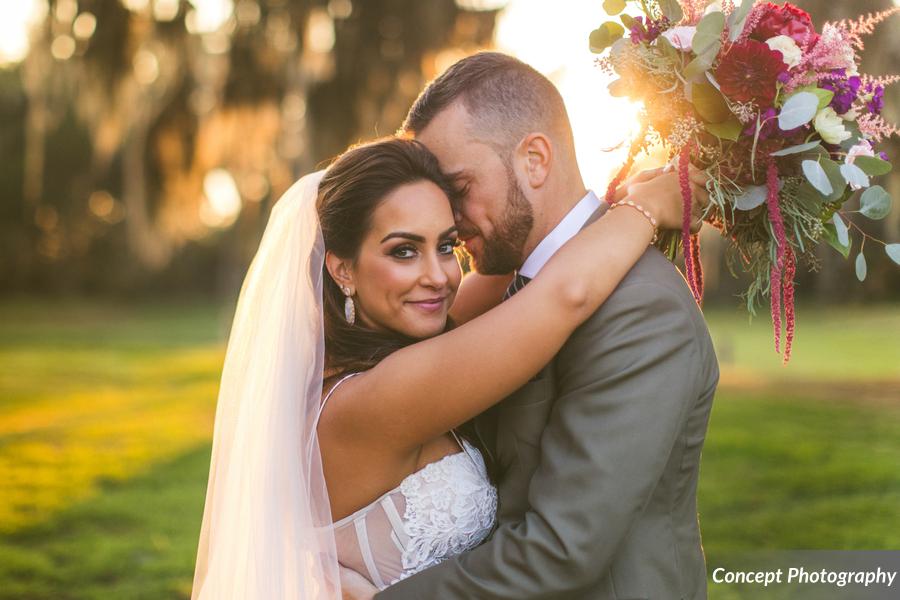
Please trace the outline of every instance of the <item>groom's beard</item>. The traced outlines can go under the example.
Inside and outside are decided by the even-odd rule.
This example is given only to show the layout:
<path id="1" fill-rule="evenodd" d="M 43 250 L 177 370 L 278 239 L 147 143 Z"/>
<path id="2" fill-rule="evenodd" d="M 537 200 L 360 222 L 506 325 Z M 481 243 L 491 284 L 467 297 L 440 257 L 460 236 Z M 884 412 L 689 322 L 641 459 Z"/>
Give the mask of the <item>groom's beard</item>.
<path id="1" fill-rule="evenodd" d="M 526 240 L 534 225 L 533 210 L 513 174 L 509 171 L 506 209 L 500 219 L 495 225 L 494 231 L 490 238 L 483 238 L 483 249 L 481 258 L 474 261 L 476 272 L 487 275 L 499 275 L 511 273 L 520 267 L 523 260 L 523 251 Z"/>

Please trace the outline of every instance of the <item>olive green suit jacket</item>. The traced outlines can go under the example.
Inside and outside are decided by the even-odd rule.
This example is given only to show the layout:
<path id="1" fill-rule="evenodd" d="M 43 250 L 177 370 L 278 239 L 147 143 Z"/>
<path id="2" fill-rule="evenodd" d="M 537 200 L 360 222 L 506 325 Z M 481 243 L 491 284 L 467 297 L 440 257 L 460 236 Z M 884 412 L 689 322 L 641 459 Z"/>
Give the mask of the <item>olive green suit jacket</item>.
<path id="1" fill-rule="evenodd" d="M 706 324 L 682 276 L 660 252 L 649 249 L 601 308 L 575 331 L 553 360 L 529 383 L 476 420 L 477 431 L 494 450 L 500 467 L 498 525 L 487 541 L 480 546 L 397 583 L 375 596 L 380 600 L 495 598 L 651 599 L 706 598 L 706 572 L 697 514 L 696 497 L 701 454 L 718 375 L 718 365 Z"/>

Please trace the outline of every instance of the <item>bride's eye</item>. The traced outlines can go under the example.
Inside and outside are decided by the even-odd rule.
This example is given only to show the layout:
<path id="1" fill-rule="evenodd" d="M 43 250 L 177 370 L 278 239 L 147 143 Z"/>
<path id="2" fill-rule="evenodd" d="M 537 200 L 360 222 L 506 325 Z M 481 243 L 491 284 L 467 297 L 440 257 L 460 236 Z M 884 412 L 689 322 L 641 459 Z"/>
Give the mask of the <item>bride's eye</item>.
<path id="1" fill-rule="evenodd" d="M 390 254 L 396 258 L 406 259 L 415 257 L 416 250 L 414 247 L 406 245 L 407 246 L 400 246 L 394 249 Z"/>

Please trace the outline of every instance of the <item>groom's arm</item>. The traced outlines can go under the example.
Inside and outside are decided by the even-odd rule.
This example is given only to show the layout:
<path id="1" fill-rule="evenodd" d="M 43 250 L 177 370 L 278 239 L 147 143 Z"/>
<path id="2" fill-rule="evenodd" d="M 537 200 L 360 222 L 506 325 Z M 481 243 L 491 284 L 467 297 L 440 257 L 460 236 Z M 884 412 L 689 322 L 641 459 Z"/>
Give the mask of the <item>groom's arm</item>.
<path id="1" fill-rule="evenodd" d="M 698 381 L 702 381 L 697 330 L 692 323 L 688 295 L 645 279 L 629 278 L 594 316 L 573 334 L 557 358 L 558 398 L 540 441 L 541 460 L 528 488 L 530 509 L 522 521 L 501 525 L 487 543 L 396 584 L 375 597 L 382 600 L 418 598 L 505 598 L 554 597 L 576 592 L 602 578 L 635 519 L 641 513 L 663 471 L 688 407 L 699 396 Z"/>

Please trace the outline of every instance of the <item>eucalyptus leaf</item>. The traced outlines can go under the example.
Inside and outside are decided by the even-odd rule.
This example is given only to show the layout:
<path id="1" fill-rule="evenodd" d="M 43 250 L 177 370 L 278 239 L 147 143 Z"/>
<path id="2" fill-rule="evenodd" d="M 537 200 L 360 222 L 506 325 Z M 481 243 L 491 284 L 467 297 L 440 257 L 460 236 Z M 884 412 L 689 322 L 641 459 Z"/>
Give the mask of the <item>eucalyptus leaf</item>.
<path id="1" fill-rule="evenodd" d="M 697 56 L 685 67 L 683 74 L 686 79 L 694 79 L 710 69 L 718 55 L 722 43 L 717 41 L 703 53 Z"/>
<path id="2" fill-rule="evenodd" d="M 878 176 L 886 174 L 892 170 L 892 166 L 890 162 L 881 159 L 877 157 L 863 156 L 857 156 L 854 160 L 854 164 L 863 170 L 867 174 L 871 176 Z"/>
<path id="3" fill-rule="evenodd" d="M 819 162 L 814 160 L 804 160 L 801 165 L 804 174 L 807 179 L 823 196 L 827 196 L 831 195 L 834 189 L 829 179 L 827 174 Z"/>
<path id="4" fill-rule="evenodd" d="M 866 260 L 863 253 L 861 251 L 857 256 L 855 262 L 855 271 L 857 279 L 861 282 L 865 280 L 867 273 L 867 269 Z"/>
<path id="5" fill-rule="evenodd" d="M 627 85 L 623 79 L 617 79 L 608 84 L 608 89 L 611 96 L 616 97 L 628 97 L 628 92 Z"/>
<path id="6" fill-rule="evenodd" d="M 819 100 L 815 94 L 810 92 L 799 92 L 790 96 L 784 103 L 778 116 L 778 120 L 779 128 L 784 131 L 788 131 L 809 123 L 815 116 L 818 110 Z"/>
<path id="7" fill-rule="evenodd" d="M 659 0 L 659 4 L 664 16 L 666 16 L 672 24 L 676 24 L 682 20 L 683 16 L 683 11 L 678 0 Z"/>
<path id="8" fill-rule="evenodd" d="M 819 100 L 819 110 L 820 110 L 828 106 L 831 102 L 834 96 L 834 92 L 833 91 L 820 88 L 813 86 L 804 86 L 796 90 L 796 92 L 807 92 L 815 94 Z"/>
<path id="9" fill-rule="evenodd" d="M 713 73 L 708 71 L 707 73 L 706 71 L 706 77 L 710 84 L 718 90 L 721 91 L 721 89 L 720 85 L 715 78 L 713 74 Z"/>
<path id="10" fill-rule="evenodd" d="M 630 15 L 626 14 L 622 14 L 618 16 L 622 23 L 627 29 L 631 29 L 635 23 L 635 18 Z"/>
<path id="11" fill-rule="evenodd" d="M 754 0 L 742 0 L 739 6 L 733 10 L 729 18 L 728 24 L 729 28 L 729 37 L 730 41 L 735 41 L 741 35 L 747 18 L 754 3 Z"/>
<path id="12" fill-rule="evenodd" d="M 845 180 L 855 189 L 859 189 L 867 187 L 870 185 L 869 178 L 863 170 L 854 164 L 845 163 L 840 165 L 840 171 Z"/>
<path id="13" fill-rule="evenodd" d="M 722 94 L 714 87 L 710 84 L 702 82 L 691 84 L 691 100 L 699 115 L 706 121 L 710 123 L 721 123 L 728 119 L 732 114 Z"/>
<path id="14" fill-rule="evenodd" d="M 850 243 L 849 234 L 849 230 L 840 215 L 837 212 L 832 215 L 832 222 L 834 226 L 837 239 L 841 246 L 849 247 Z"/>
<path id="15" fill-rule="evenodd" d="M 626 4 L 626 0 L 604 0 L 603 5 L 604 10 L 610 15 L 613 16 L 617 15 L 622 12 L 625 8 Z"/>
<path id="16" fill-rule="evenodd" d="M 704 123 L 704 126 L 708 132 L 719 138 L 724 140 L 737 141 L 744 128 L 744 126 L 738 121 L 736 117 L 732 117 L 721 123 Z"/>
<path id="17" fill-rule="evenodd" d="M 900 265 L 900 243 L 896 243 L 892 244 L 888 244 L 884 247 L 887 254 L 896 264 Z"/>
<path id="18" fill-rule="evenodd" d="M 701 19 L 697 25 L 695 34 L 692 40 L 692 51 L 698 55 L 702 54 L 709 50 L 715 44 L 719 42 L 725 25 L 725 17 L 723 13 L 719 11 L 715 11 L 708 14 Z"/>
<path id="19" fill-rule="evenodd" d="M 839 242 L 835 227 L 831 222 L 824 225 L 824 239 L 845 258 L 849 257 L 850 248 L 849 243 L 847 245 L 843 245 Z"/>
<path id="20" fill-rule="evenodd" d="M 869 188 L 862 193 L 860 200 L 860 213 L 869 218 L 875 220 L 879 220 L 884 218 L 890 213 L 892 201 L 891 197 L 883 187 L 876 185 Z"/>
<path id="21" fill-rule="evenodd" d="M 591 32 L 589 38 L 590 50 L 594 53 L 602 53 L 607 48 L 624 36 L 624 28 L 621 24 L 611 21 L 604 23 L 598 28 Z"/>
<path id="22" fill-rule="evenodd" d="M 827 174 L 833 189 L 832 194 L 826 198 L 828 202 L 835 202 L 842 198 L 847 188 L 847 183 L 840 171 L 840 165 L 834 161 L 827 157 L 827 153 L 823 148 L 819 148 L 822 152 L 818 161 Z"/>
<path id="23" fill-rule="evenodd" d="M 820 146 L 819 140 L 811 142 L 793 146 L 771 153 L 771 156 L 775 157 L 788 156 L 786 155 L 796 154 L 811 150 Z"/>
<path id="24" fill-rule="evenodd" d="M 767 186 L 748 186 L 744 188 L 743 193 L 735 197 L 734 202 L 734 207 L 739 210 L 748 211 L 760 206 L 767 201 Z"/>

